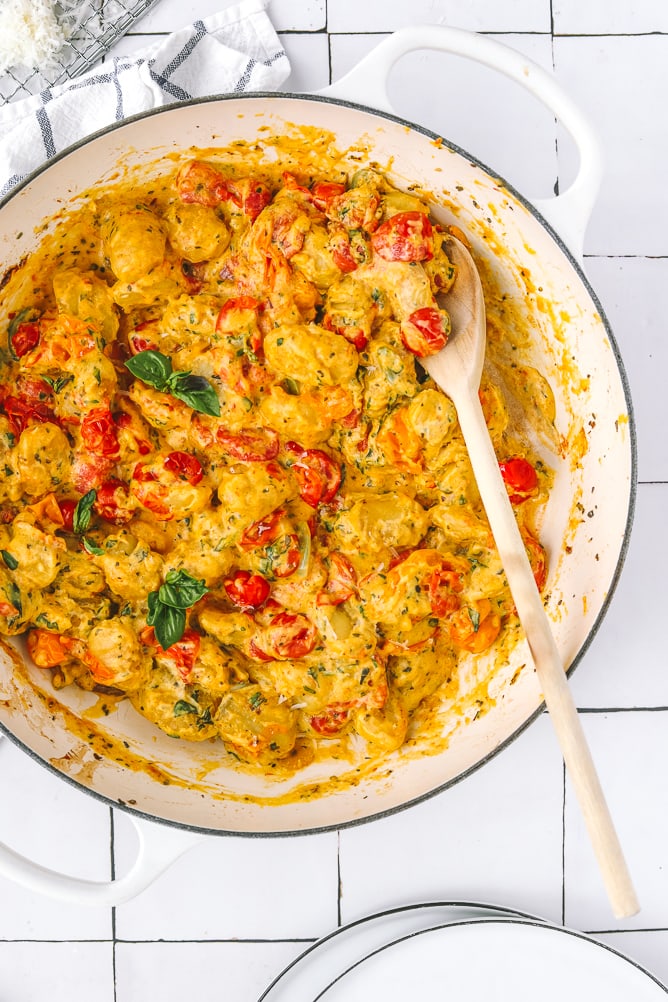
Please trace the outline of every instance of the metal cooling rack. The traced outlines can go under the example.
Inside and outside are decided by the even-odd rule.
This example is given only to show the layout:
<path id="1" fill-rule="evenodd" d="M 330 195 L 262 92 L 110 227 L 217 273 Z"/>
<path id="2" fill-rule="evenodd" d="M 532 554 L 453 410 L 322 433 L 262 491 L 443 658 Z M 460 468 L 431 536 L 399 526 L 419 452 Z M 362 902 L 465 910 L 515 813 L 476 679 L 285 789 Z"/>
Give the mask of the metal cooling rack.
<path id="1" fill-rule="evenodd" d="M 48 87 L 78 76 L 95 64 L 115 42 L 131 28 L 159 0 L 86 0 L 73 8 L 55 3 L 56 17 L 66 24 L 68 18 L 74 17 L 76 26 L 64 46 L 57 54 L 52 67 L 40 69 L 13 67 L 0 75 L 0 105 L 37 93 Z"/>

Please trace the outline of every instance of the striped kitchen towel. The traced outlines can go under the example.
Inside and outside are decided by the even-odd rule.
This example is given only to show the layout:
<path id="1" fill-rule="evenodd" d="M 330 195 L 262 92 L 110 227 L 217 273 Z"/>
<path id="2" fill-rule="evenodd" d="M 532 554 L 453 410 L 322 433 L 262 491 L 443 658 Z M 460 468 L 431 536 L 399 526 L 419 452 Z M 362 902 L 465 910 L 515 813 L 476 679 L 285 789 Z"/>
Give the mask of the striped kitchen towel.
<path id="1" fill-rule="evenodd" d="M 42 163 L 86 136 L 126 117 L 157 107 L 207 95 L 278 89 L 290 73 L 289 62 L 266 12 L 267 0 L 242 0 L 242 2 L 167 36 L 156 45 L 126 57 L 111 58 L 80 77 L 28 98 L 0 106 L 0 197 L 5 195 Z"/>

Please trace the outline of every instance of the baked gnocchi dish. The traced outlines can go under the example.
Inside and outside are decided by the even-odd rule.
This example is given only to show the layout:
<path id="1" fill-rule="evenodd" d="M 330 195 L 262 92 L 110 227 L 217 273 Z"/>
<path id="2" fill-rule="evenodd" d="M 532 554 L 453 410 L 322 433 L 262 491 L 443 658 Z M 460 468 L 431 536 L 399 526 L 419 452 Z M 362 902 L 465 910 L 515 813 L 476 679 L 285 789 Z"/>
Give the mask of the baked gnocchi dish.
<path id="1" fill-rule="evenodd" d="M 420 708 L 457 691 L 459 660 L 502 644 L 517 618 L 475 483 L 453 405 L 428 377 L 419 360 L 444 346 L 451 326 L 441 298 L 458 279 L 447 253 L 448 233 L 418 194 L 397 190 L 379 170 L 304 177 L 279 165 L 247 175 L 233 162 L 202 153 L 152 181 L 91 192 L 28 259 L 6 275 L 0 297 L 6 317 L 0 380 L 0 633 L 23 634 L 35 668 L 50 672 L 55 689 L 73 684 L 123 700 L 169 735 L 190 741 L 219 741 L 220 752 L 264 771 L 302 767 L 316 757 L 360 752 L 374 759 L 403 746 Z M 486 373 L 481 390 L 485 415 L 539 587 L 545 584 L 548 563 L 535 528 L 550 488 L 550 474 L 518 431 L 503 387 Z"/>

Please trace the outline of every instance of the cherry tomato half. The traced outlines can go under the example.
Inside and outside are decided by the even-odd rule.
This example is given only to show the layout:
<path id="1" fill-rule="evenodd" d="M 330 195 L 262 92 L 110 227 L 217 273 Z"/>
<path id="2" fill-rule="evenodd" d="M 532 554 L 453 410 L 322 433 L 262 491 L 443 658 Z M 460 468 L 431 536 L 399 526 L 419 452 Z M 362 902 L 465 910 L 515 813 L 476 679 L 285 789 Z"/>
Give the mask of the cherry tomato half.
<path id="1" fill-rule="evenodd" d="M 17 358 L 21 358 L 37 346 L 40 340 L 41 332 L 39 321 L 32 321 L 19 324 L 11 337 L 11 348 L 14 354 Z"/>
<path id="2" fill-rule="evenodd" d="M 232 577 L 225 580 L 224 587 L 228 597 L 233 604 L 239 608 L 244 610 L 260 608 L 268 599 L 270 592 L 270 584 L 265 578 L 258 574 L 254 574 L 246 570 L 239 570 Z"/>
<path id="3" fill-rule="evenodd" d="M 45 404 L 13 396 L 6 396 L 3 400 L 3 407 L 9 421 L 11 430 L 17 438 L 29 424 L 50 422 L 58 423 L 53 411 Z"/>
<path id="4" fill-rule="evenodd" d="M 536 494 L 538 489 L 538 478 L 535 468 L 523 457 L 516 456 L 499 463 L 499 467 L 512 504 L 520 504 Z"/>
<path id="5" fill-rule="evenodd" d="M 315 715 L 310 718 L 310 726 L 319 734 L 323 736 L 333 736 L 340 732 L 348 722 L 351 704 L 347 703 L 333 703 L 326 707 L 323 713 Z"/>
<path id="6" fill-rule="evenodd" d="M 197 484 L 202 480 L 203 474 L 203 469 L 201 464 L 195 456 L 189 453 L 180 451 L 172 451 L 165 459 L 163 465 L 164 469 L 169 471 L 175 478 L 186 481 L 193 485 Z"/>
<path id="7" fill-rule="evenodd" d="M 543 592 L 547 580 L 548 564 L 546 551 L 542 545 L 528 530 L 524 529 L 522 535 L 525 547 L 539 592 Z"/>
<path id="8" fill-rule="evenodd" d="M 81 424 L 81 435 L 84 446 L 91 453 L 95 455 L 109 458 L 118 456 L 120 451 L 117 435 L 117 429 L 109 407 L 102 406 L 91 409 L 84 417 Z"/>
<path id="9" fill-rule="evenodd" d="M 450 333 L 450 319 L 447 313 L 435 307 L 423 307 L 411 313 L 407 320 L 401 324 L 401 335 L 403 343 L 408 350 L 418 357 L 425 357 L 436 353 L 443 348 L 447 341 Z"/>
<path id="10" fill-rule="evenodd" d="M 291 468 L 298 482 L 300 497 L 305 503 L 314 508 L 320 503 L 329 503 L 335 496 L 341 484 L 342 474 L 340 464 L 322 450 L 316 449 L 305 449 L 296 442 L 289 441 L 284 448 L 295 457 L 291 464 Z"/>
<path id="11" fill-rule="evenodd" d="M 433 256 L 433 228 L 426 213 L 411 210 L 397 213 L 384 222 L 371 237 L 372 247 L 379 256 L 387 260 L 394 261 L 414 262 L 430 260 Z"/>
<path id="12" fill-rule="evenodd" d="M 223 447 L 227 454 L 235 459 L 251 462 L 259 462 L 273 459 L 278 455 L 279 447 L 279 435 L 271 428 L 260 428 L 238 433 L 230 433 L 220 429 L 216 433 L 216 442 Z"/>
<path id="13" fill-rule="evenodd" d="M 267 655 L 280 660 L 290 660 L 304 657 L 312 651 L 317 641 L 317 632 L 315 626 L 305 615 L 282 612 L 272 618 L 271 622 L 262 632 L 261 646 L 257 648 Z"/>
<path id="14" fill-rule="evenodd" d="M 322 211 L 326 211 L 327 208 L 332 199 L 342 194 L 347 190 L 344 183 L 321 181 L 313 184 L 310 190 L 310 194 L 314 205 Z"/>
<path id="15" fill-rule="evenodd" d="M 251 177 L 237 179 L 228 179 L 226 183 L 228 198 L 248 216 L 251 221 L 255 220 L 262 210 L 271 202 L 272 196 L 271 191 L 265 183 Z"/>
<path id="16" fill-rule="evenodd" d="M 259 546 L 263 546 L 274 541 L 277 537 L 280 531 L 280 521 L 285 513 L 284 509 L 278 508 L 267 516 L 251 524 L 244 532 L 240 541 L 240 546 L 244 549 L 252 549 Z"/>
<path id="17" fill-rule="evenodd" d="M 336 552 L 331 552 L 327 559 L 328 565 L 328 578 L 325 590 L 318 593 L 316 601 L 317 605 L 338 605 L 346 601 L 354 595 L 356 590 L 356 577 L 354 569 L 349 561 L 343 554 Z"/>
<path id="18" fill-rule="evenodd" d="M 40 668 L 50 668 L 58 666 L 71 657 L 71 638 L 42 629 L 37 628 L 30 631 L 27 638 L 28 651 L 36 666 Z"/>
<path id="19" fill-rule="evenodd" d="M 461 603 L 457 594 L 463 589 L 464 583 L 462 579 L 462 575 L 444 564 L 443 566 L 435 569 L 429 578 L 428 592 L 433 614 L 438 617 L 443 617 L 458 609 Z"/>
<path id="20" fill-rule="evenodd" d="M 153 626 L 147 626 L 140 632 L 140 638 L 143 644 L 149 647 L 160 648 L 159 656 L 161 661 L 168 661 L 176 670 L 183 681 L 187 681 L 199 655 L 201 644 L 201 636 L 191 628 L 186 628 L 180 640 L 165 649 L 161 648 L 155 634 Z"/>
<path id="21" fill-rule="evenodd" d="M 129 490 L 126 484 L 117 478 L 110 478 L 97 488 L 96 498 L 93 507 L 97 514 L 108 522 L 117 525 L 124 525 L 132 519 L 134 513 L 134 509 L 130 502 Z"/>
<path id="22" fill-rule="evenodd" d="M 73 532 L 73 523 L 74 513 L 77 503 L 74 499 L 65 499 L 58 501 L 58 505 L 63 521 L 63 528 L 69 532 Z"/>

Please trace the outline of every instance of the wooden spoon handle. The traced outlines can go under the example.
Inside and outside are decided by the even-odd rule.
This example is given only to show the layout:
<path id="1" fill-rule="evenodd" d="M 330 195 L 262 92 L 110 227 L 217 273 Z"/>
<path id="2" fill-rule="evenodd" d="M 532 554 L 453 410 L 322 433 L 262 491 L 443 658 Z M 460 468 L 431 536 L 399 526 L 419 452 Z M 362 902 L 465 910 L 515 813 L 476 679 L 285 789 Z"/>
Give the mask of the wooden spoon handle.
<path id="1" fill-rule="evenodd" d="M 615 916 L 621 918 L 637 914 L 639 906 L 617 835 L 611 818 L 567 680 L 564 668 L 533 574 L 501 473 L 477 394 L 463 391 L 461 400 L 455 400 L 460 424 L 481 496 L 519 617 L 525 632 L 544 697 L 569 775 L 576 793 Z"/>

